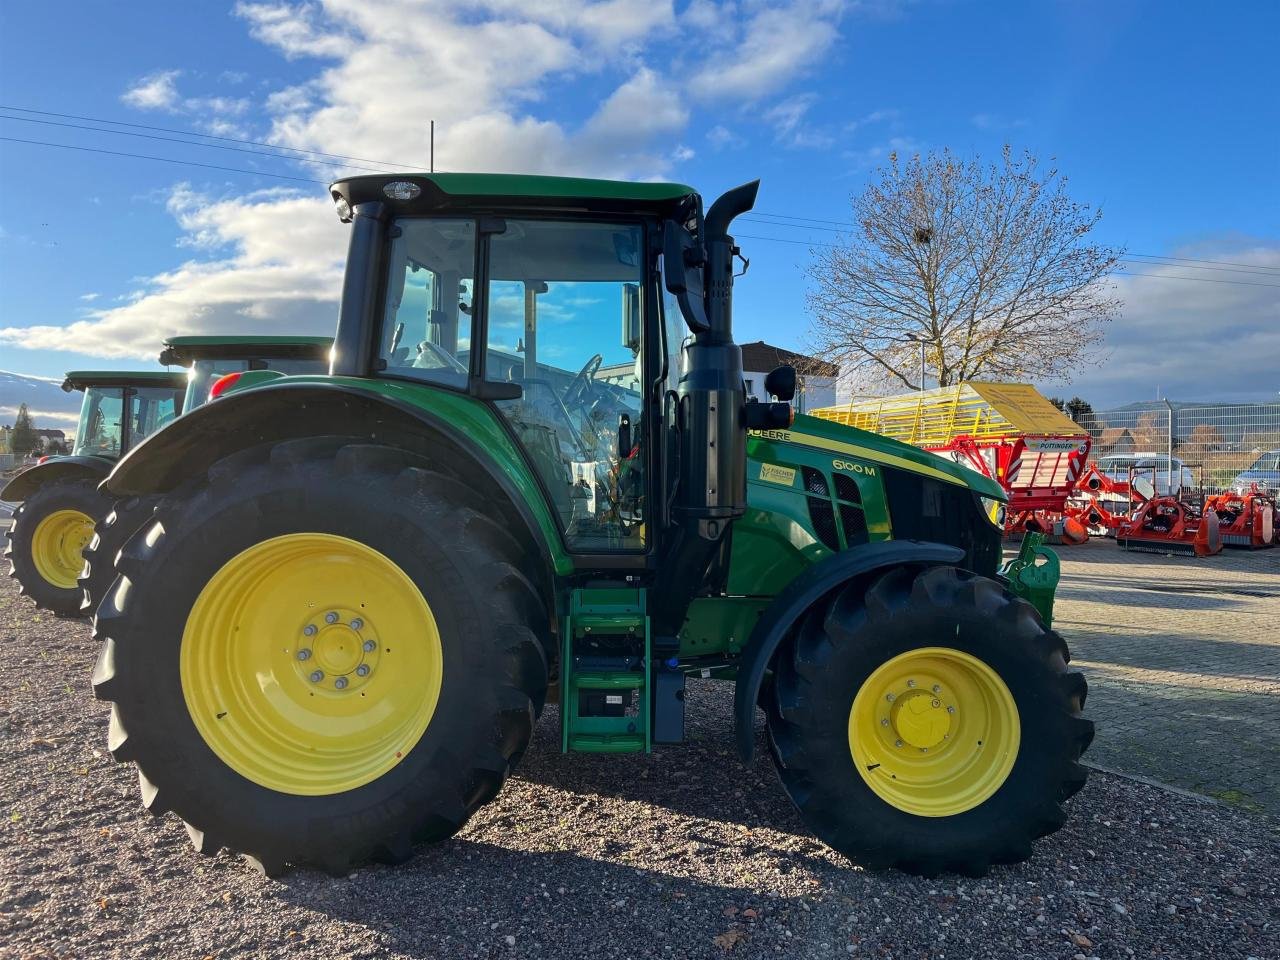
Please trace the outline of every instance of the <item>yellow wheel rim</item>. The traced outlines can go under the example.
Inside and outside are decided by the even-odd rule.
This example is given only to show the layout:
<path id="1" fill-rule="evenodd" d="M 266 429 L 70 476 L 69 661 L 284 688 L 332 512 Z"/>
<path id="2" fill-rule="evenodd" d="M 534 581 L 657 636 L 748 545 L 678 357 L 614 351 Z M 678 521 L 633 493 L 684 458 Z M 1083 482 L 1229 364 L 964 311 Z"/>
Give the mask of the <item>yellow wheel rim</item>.
<path id="1" fill-rule="evenodd" d="M 188 617 L 181 643 L 179 674 L 188 711 L 205 742 L 224 763 L 251 781 L 279 792 L 302 795 L 329 795 L 357 788 L 387 774 L 417 743 L 430 723 L 442 688 L 443 652 L 436 621 L 420 590 L 398 565 L 376 550 L 352 540 L 328 534 L 297 533 L 266 540 L 234 556 L 205 584 Z"/>
<path id="2" fill-rule="evenodd" d="M 78 510 L 64 509 L 51 513 L 37 524 L 32 539 L 32 559 L 37 572 L 45 581 L 61 589 L 74 589 L 83 566 L 82 552 L 93 536 L 94 520 Z"/>
<path id="3" fill-rule="evenodd" d="M 926 647 L 898 655 L 874 670 L 855 695 L 848 720 L 849 745 L 858 773 L 877 796 L 898 809 L 920 816 L 939 817 L 956 815 L 982 804 L 1001 787 L 1015 763 L 1020 743 L 1020 721 L 1017 707 L 1006 684 L 990 666 L 970 654 L 952 648 Z"/>

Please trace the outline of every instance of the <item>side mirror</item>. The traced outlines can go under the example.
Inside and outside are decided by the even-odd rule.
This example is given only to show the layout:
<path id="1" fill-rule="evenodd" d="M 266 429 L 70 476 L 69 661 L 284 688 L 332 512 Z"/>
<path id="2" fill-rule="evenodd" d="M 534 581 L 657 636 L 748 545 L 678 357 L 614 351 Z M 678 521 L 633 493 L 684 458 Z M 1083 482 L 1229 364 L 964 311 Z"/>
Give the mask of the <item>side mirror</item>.
<path id="1" fill-rule="evenodd" d="M 765 378 L 765 389 L 767 394 L 776 397 L 779 402 L 791 402 L 795 395 L 797 384 L 797 373 L 792 365 L 780 365 L 774 369 Z"/>
<path id="2" fill-rule="evenodd" d="M 703 267 L 706 258 L 701 246 L 689 231 L 675 221 L 666 221 L 664 233 L 663 264 L 667 290 L 676 297 L 683 317 L 689 328 L 696 333 L 705 332 L 711 328 L 707 319 Z"/>

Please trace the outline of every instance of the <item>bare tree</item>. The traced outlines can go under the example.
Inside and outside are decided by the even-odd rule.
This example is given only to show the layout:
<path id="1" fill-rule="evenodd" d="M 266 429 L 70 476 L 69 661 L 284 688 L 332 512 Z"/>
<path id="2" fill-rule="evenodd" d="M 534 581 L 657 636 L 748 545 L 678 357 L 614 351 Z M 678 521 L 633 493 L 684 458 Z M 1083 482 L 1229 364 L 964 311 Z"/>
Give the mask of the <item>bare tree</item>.
<path id="1" fill-rule="evenodd" d="M 969 379 L 1060 379 L 1092 358 L 1091 349 L 1102 337 L 1102 325 L 1120 309 L 1107 281 L 1122 252 L 1089 241 L 1102 214 L 1066 195 L 1066 179 L 1055 168 L 1043 169 L 1030 152 L 1017 156 L 1006 146 L 998 164 L 958 158 L 948 151 L 903 160 L 894 154 L 852 204 L 854 229 L 831 247 L 811 252 L 808 301 L 814 320 L 814 350 L 842 366 L 844 373 L 914 389 L 920 388 L 920 343 L 924 345 L 926 367 L 941 386 Z"/>

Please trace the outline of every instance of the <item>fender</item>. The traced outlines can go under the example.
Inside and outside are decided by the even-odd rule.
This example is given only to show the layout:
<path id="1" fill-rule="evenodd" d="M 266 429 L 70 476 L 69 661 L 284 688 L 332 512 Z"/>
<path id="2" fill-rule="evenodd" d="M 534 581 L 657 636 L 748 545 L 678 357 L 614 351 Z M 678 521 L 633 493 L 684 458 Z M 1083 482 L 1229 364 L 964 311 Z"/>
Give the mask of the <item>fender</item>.
<path id="1" fill-rule="evenodd" d="M 180 417 L 128 452 L 103 484 L 103 489 L 116 497 L 165 494 L 227 455 L 255 445 L 324 434 L 354 436 L 415 449 L 430 432 L 457 449 L 457 456 L 470 458 L 504 492 L 542 554 L 558 574 L 573 569 L 560 541 L 558 530 L 549 514 L 537 515 L 530 504 L 531 495 L 519 487 L 520 478 L 446 417 L 422 406 L 347 382 L 330 382 L 283 377 L 242 391 L 233 391 Z"/>
<path id="2" fill-rule="evenodd" d="M 851 580 L 903 565 L 956 565 L 964 560 L 964 551 L 954 546 L 909 540 L 892 540 L 865 544 L 827 557 L 796 577 L 777 596 L 757 623 L 745 647 L 739 664 L 735 689 L 735 734 L 739 753 L 744 762 L 750 762 L 754 751 L 754 713 L 763 679 L 777 649 L 801 615 L 817 600 Z"/>
<path id="3" fill-rule="evenodd" d="M 109 474 L 115 464 L 113 460 L 103 457 L 86 455 L 56 457 L 28 469 L 14 477 L 0 492 L 0 499 L 15 502 L 25 500 L 47 483 L 65 480 L 88 479 L 101 480 Z"/>

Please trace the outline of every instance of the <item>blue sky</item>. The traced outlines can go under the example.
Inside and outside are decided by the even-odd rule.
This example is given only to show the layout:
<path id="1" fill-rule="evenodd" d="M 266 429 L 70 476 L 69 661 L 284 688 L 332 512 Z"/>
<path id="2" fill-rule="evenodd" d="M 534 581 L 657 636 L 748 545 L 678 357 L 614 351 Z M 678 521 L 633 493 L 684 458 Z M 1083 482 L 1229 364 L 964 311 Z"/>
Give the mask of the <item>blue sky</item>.
<path id="1" fill-rule="evenodd" d="M 1100 238 L 1137 254 L 1187 258 L 1178 265 L 1133 266 L 1116 280 L 1126 310 L 1110 327 L 1100 366 L 1045 391 L 1079 393 L 1101 406 L 1164 394 L 1177 399 L 1275 399 L 1280 379 L 1280 105 L 1272 66 L 1280 13 L 1277 4 L 874 2 L 803 0 L 680 3 L 493 0 L 465 5 L 405 0 L 330 0 L 313 4 L 131 3 L 127 11 L 97 3 L 5 5 L 0 21 L 0 101 L 6 106 L 278 142 L 322 152 L 409 163 L 426 162 L 428 118 L 436 117 L 438 166 L 682 180 L 707 194 L 761 176 L 760 212 L 835 221 L 848 218 L 848 200 L 887 153 L 946 147 L 995 157 L 1004 141 L 1056 159 L 1077 199 L 1104 208 Z M 0 140 L 0 368 L 50 377 L 72 367 L 148 365 L 168 332 L 332 331 L 345 237 L 321 185 Z M 751 222 L 737 228 L 753 265 L 736 295 L 737 337 L 804 349 L 808 326 L 803 269 L 811 242 L 831 242 L 831 232 Z M 130 152 L 324 181 L 341 169 L 3 118 L 0 136 Z M 82 123 L 6 109 L 0 115 Z"/>

